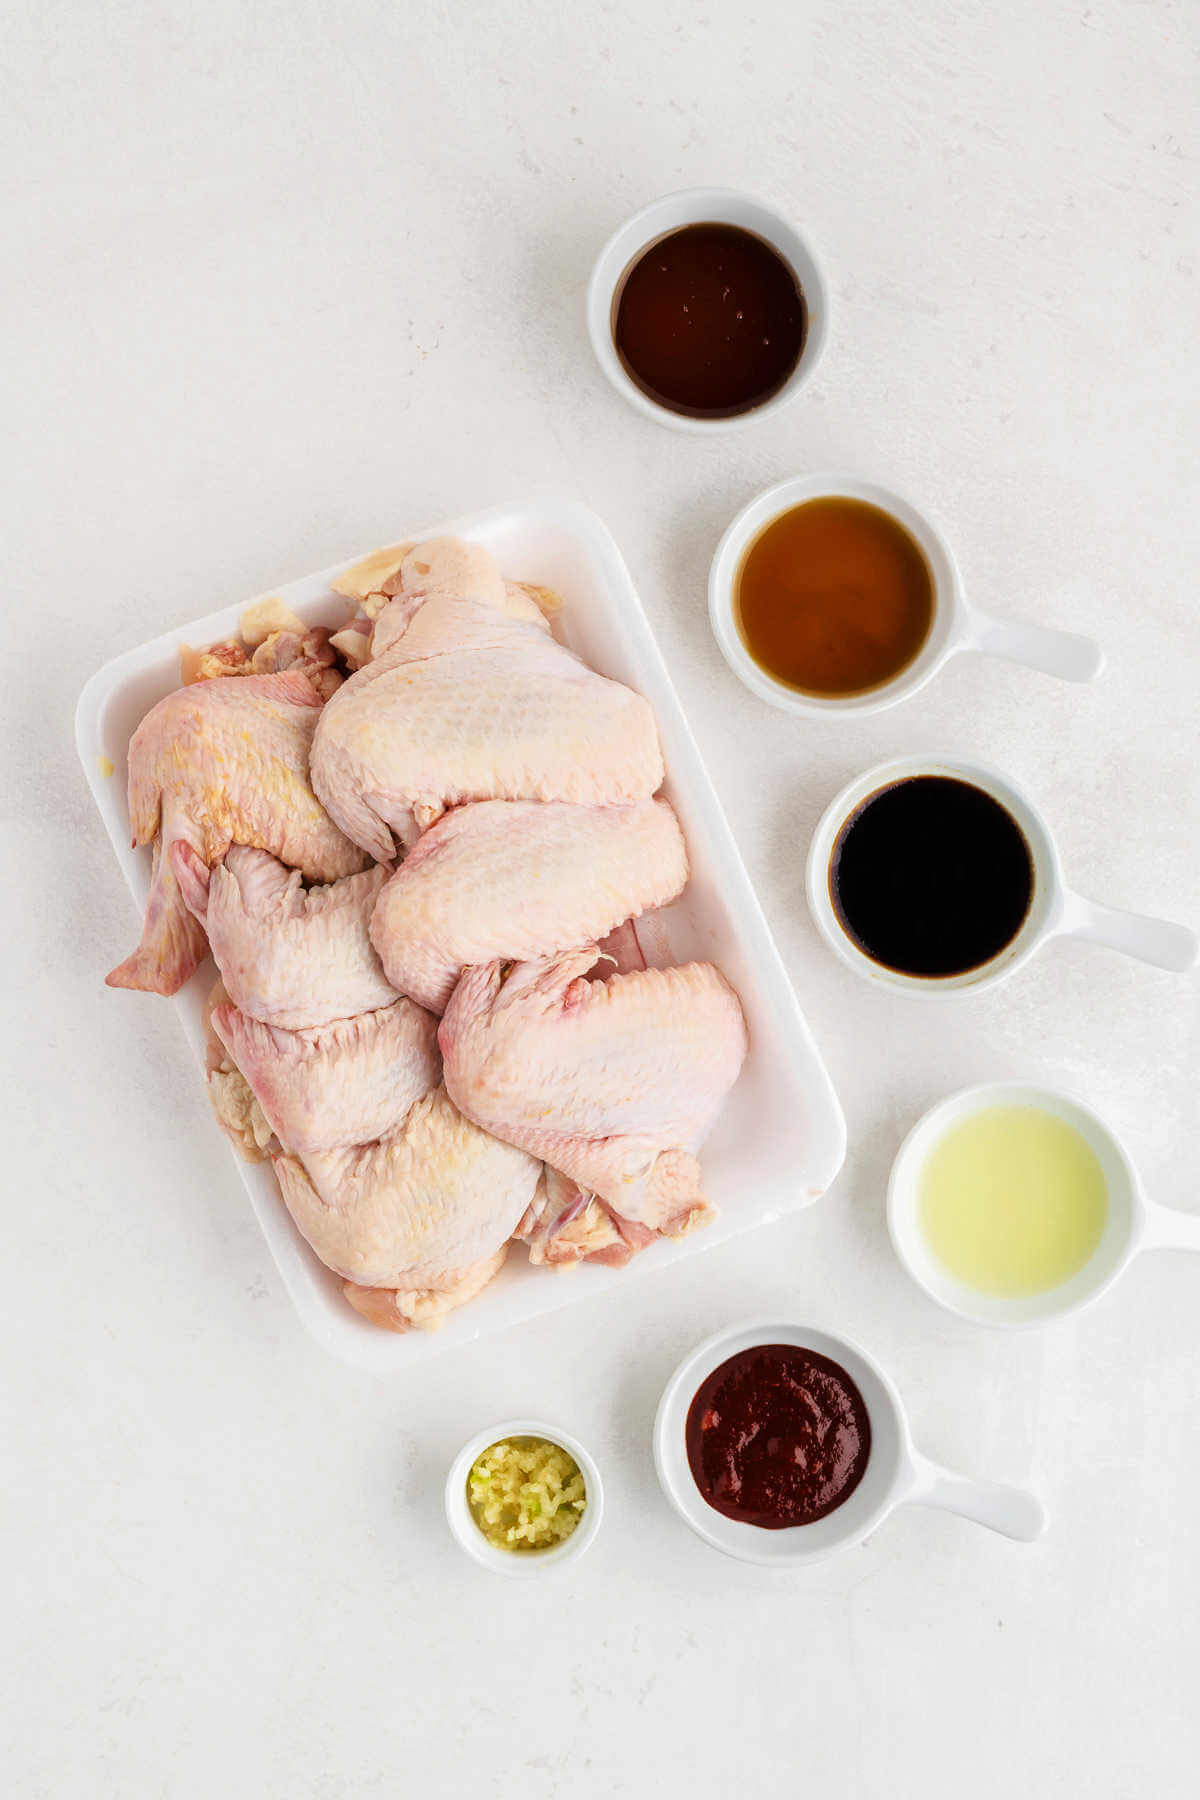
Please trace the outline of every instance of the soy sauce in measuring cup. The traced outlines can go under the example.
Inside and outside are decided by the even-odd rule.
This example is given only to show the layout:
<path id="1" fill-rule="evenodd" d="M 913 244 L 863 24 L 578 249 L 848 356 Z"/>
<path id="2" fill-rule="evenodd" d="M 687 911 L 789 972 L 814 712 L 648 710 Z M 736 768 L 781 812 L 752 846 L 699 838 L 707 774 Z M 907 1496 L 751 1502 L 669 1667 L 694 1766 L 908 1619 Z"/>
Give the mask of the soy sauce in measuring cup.
<path id="1" fill-rule="evenodd" d="M 851 940 L 871 959 L 896 972 L 917 977 L 949 977 L 965 974 L 991 961 L 1014 940 L 1028 913 L 1033 893 L 1034 865 L 1029 846 L 1013 815 L 990 794 L 966 780 L 922 774 L 892 783 L 867 798 L 850 816 L 838 834 L 829 863 L 829 894 L 836 916 Z"/>

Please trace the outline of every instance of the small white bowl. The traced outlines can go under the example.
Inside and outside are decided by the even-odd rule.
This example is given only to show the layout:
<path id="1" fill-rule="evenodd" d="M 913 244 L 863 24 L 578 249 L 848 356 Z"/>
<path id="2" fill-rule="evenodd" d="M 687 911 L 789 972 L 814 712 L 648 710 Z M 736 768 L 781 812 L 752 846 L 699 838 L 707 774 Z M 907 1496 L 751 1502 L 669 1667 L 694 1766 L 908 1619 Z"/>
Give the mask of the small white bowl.
<path id="1" fill-rule="evenodd" d="M 572 1435 L 538 1420 L 520 1419 L 501 1423 L 476 1434 L 460 1451 L 449 1471 L 445 1489 L 445 1511 L 450 1530 L 466 1553 L 490 1571 L 512 1577 L 530 1577 L 563 1567 L 583 1555 L 596 1537 L 603 1517 L 603 1488 L 598 1466 L 583 1444 Z M 539 1437 L 563 1448 L 575 1459 L 585 1479 L 586 1506 L 571 1536 L 551 1549 L 528 1552 L 505 1551 L 490 1544 L 471 1514 L 466 1491 L 468 1473 L 476 1460 L 492 1444 L 516 1437 Z"/>
<path id="2" fill-rule="evenodd" d="M 718 545 L 709 573 L 709 607 L 712 629 L 727 664 L 749 690 L 775 707 L 804 716 L 866 716 L 889 708 L 917 693 L 957 652 L 972 650 L 1000 656 L 1065 680 L 1084 682 L 1094 679 L 1104 664 L 1100 645 L 1080 635 L 997 619 L 967 601 L 951 549 L 932 524 L 909 500 L 879 485 L 841 472 L 826 472 L 786 479 L 752 499 L 732 521 Z M 745 552 L 763 529 L 782 514 L 810 500 L 847 497 L 865 502 L 893 516 L 916 542 L 927 563 L 933 582 L 933 616 L 928 636 L 916 657 L 890 680 L 857 694 L 836 697 L 805 693 L 775 679 L 749 654 L 736 619 L 736 583 Z"/>
<path id="3" fill-rule="evenodd" d="M 901 1397 L 887 1374 L 865 1351 L 845 1338 L 795 1323 L 748 1322 L 724 1330 L 705 1341 L 680 1364 L 664 1391 L 654 1425 L 654 1456 L 659 1479 L 668 1500 L 691 1529 L 710 1546 L 738 1560 L 775 1568 L 803 1567 L 863 1540 L 901 1503 L 915 1503 L 950 1510 L 1021 1542 L 1036 1539 L 1046 1527 L 1046 1511 L 1037 1496 L 1010 1486 L 973 1480 L 928 1461 L 913 1445 Z M 727 1517 L 706 1503 L 692 1476 L 686 1449 L 686 1419 L 695 1392 L 713 1370 L 744 1349 L 779 1343 L 798 1346 L 831 1358 L 845 1369 L 861 1392 L 871 1423 L 871 1444 L 867 1467 L 857 1487 L 840 1508 L 809 1524 L 768 1530 Z"/>
<path id="4" fill-rule="evenodd" d="M 1051 937 L 1070 936 L 1099 943 L 1157 967 L 1176 972 L 1192 970 L 1200 956 L 1200 941 L 1191 929 L 1168 921 L 1120 911 L 1083 898 L 1067 887 L 1055 841 L 1040 811 L 1012 778 L 974 758 L 958 755 L 910 755 L 874 766 L 846 785 L 830 803 L 814 830 L 808 853 L 806 883 L 810 911 L 825 941 L 846 966 L 870 981 L 924 997 L 983 991 L 1010 977 Z M 989 793 L 1015 820 L 1029 846 L 1034 868 L 1033 890 L 1027 915 L 1013 939 L 993 958 L 976 968 L 954 976 L 914 976 L 886 967 L 869 957 L 847 934 L 833 906 L 829 880 L 831 857 L 842 826 L 864 801 L 892 783 L 922 775 L 958 778 Z"/>
<path id="5" fill-rule="evenodd" d="M 651 202 L 627 219 L 604 245 L 594 266 L 587 293 L 587 323 L 592 346 L 600 367 L 618 393 L 643 415 L 676 430 L 699 434 L 723 432 L 760 421 L 790 402 L 808 381 L 822 353 L 828 330 L 828 297 L 825 283 L 811 245 L 788 219 L 769 205 L 734 189 L 702 187 L 674 193 Z M 807 311 L 806 342 L 794 370 L 777 393 L 743 413 L 717 418 L 699 418 L 680 414 L 650 398 L 630 377 L 617 354 L 613 334 L 615 304 L 628 269 L 647 248 L 668 234 L 689 225 L 712 222 L 735 225 L 768 242 L 791 268 L 802 288 Z"/>
<path id="6" fill-rule="evenodd" d="M 892 1244 L 903 1267 L 931 1299 L 948 1311 L 971 1322 L 1004 1328 L 1027 1328 L 1092 1305 L 1116 1281 L 1139 1251 L 1150 1249 L 1200 1249 L 1200 1216 L 1153 1204 L 1144 1196 L 1135 1167 L 1114 1134 L 1093 1111 L 1069 1094 L 1023 1081 L 980 1084 L 949 1096 L 925 1113 L 907 1136 L 894 1161 L 888 1186 L 887 1218 Z M 920 1175 L 934 1147 L 953 1126 L 980 1109 L 1011 1105 L 1036 1107 L 1061 1119 L 1080 1133 L 1099 1160 L 1107 1187 L 1108 1214 L 1101 1240 L 1083 1268 L 1067 1281 L 1039 1294 L 1007 1297 L 982 1293 L 957 1280 L 932 1253 L 919 1220 Z"/>

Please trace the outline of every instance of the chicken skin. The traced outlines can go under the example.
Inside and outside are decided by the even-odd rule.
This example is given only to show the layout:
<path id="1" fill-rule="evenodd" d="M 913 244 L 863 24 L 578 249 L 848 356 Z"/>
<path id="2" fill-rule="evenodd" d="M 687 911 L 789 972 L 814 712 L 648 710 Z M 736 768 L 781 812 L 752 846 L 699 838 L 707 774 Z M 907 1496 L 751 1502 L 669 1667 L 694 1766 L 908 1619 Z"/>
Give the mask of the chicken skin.
<path id="1" fill-rule="evenodd" d="M 253 1093 L 284 1150 L 300 1153 L 367 1144 L 404 1121 L 412 1105 L 436 1085 L 441 1075 L 434 1017 L 403 997 L 390 1006 L 309 1030 L 289 1031 L 255 1020 L 230 1003 L 212 1009 L 210 1025 Z"/>
<path id="2" fill-rule="evenodd" d="M 507 588 L 486 553 L 453 540 L 435 540 L 410 551 L 401 564 L 399 592 L 375 622 L 371 660 L 332 696 L 315 729 L 311 764 L 314 789 L 340 828 L 379 861 L 394 857 L 395 837 L 408 846 L 450 807 L 487 799 L 562 801 L 591 806 L 628 802 L 652 796 L 664 777 L 653 712 L 642 696 L 597 674 L 550 636 L 543 614 L 527 595 Z"/>
<path id="3" fill-rule="evenodd" d="M 439 1030 L 447 1091 L 461 1111 L 483 1128 L 534 1155 L 604 1203 L 617 1220 L 678 1236 L 710 1215 L 695 1154 L 741 1068 L 746 1048 L 746 1028 L 738 999 L 716 968 L 702 963 L 630 973 L 592 982 L 584 978 L 597 957 L 594 944 L 552 960 L 517 965 L 507 975 L 501 962 L 466 970 L 455 989 Z"/>
<path id="4" fill-rule="evenodd" d="M 527 1209 L 541 1169 L 534 1157 L 484 1132 L 461 1115 L 441 1084 L 411 1107 L 404 1121 L 373 1144 L 298 1157 L 283 1154 L 273 1160 L 283 1197 L 300 1232 L 327 1266 L 356 1286 L 445 1293 L 457 1289 L 468 1271 L 497 1256 Z"/>
<path id="5" fill-rule="evenodd" d="M 408 1289 L 373 1288 L 350 1282 L 344 1284 L 344 1294 L 355 1310 L 375 1325 L 401 1333 L 414 1325 L 424 1329 L 437 1329 L 444 1321 L 446 1315 L 476 1297 L 498 1272 L 506 1259 L 508 1248 L 507 1243 L 484 1260 L 459 1273 L 440 1288 Z"/>
<path id="6" fill-rule="evenodd" d="M 250 1017 L 292 1031 L 318 1026 L 388 1006 L 397 998 L 369 938 L 368 923 L 388 873 L 378 866 L 326 885 L 304 888 L 301 875 L 264 851 L 234 845 L 212 870 L 188 844 L 177 840 L 172 850 L 176 876 L 186 904 L 206 928 L 209 945 L 232 1002 Z"/>
<path id="7" fill-rule="evenodd" d="M 423 835 L 379 895 L 370 924 L 370 937 L 392 986 L 435 1012 L 443 1011 L 463 967 L 499 960 L 522 961 L 553 954 L 595 940 L 629 917 L 666 904 L 682 890 L 688 874 L 685 845 L 672 809 L 664 800 L 643 800 L 621 807 L 574 806 L 556 802 L 489 801 L 456 808 Z"/>
<path id="8" fill-rule="evenodd" d="M 107 984 L 173 995 L 203 959 L 207 945 L 204 928 L 188 909 L 179 888 L 172 845 L 185 841 L 207 865 L 219 860 L 234 841 L 269 851 L 313 880 L 332 881 L 363 868 L 366 859 L 325 813 L 308 782 L 309 749 L 323 702 L 305 675 L 294 673 L 216 678 L 178 689 L 156 705 L 138 727 L 129 747 L 129 804 L 134 846 L 154 843 L 154 864 L 141 944 L 136 952 L 107 976 Z"/>

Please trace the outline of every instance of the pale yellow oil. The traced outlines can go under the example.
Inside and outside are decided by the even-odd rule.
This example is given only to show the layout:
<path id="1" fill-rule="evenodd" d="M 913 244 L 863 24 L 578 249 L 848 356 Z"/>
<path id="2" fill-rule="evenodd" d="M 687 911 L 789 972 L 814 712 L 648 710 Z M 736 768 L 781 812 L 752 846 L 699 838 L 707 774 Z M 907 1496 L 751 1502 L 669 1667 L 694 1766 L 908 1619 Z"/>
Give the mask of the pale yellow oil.
<path id="1" fill-rule="evenodd" d="M 1013 1297 L 1042 1293 L 1067 1281 L 1087 1263 L 1102 1237 L 1107 1216 L 1107 1186 L 1101 1165 L 1090 1145 L 1074 1127 L 1050 1112 L 1031 1105 L 997 1105 L 969 1115 L 947 1131 L 926 1159 L 919 1186 L 919 1219 L 927 1242 L 937 1259 L 964 1284 L 986 1294 Z"/>

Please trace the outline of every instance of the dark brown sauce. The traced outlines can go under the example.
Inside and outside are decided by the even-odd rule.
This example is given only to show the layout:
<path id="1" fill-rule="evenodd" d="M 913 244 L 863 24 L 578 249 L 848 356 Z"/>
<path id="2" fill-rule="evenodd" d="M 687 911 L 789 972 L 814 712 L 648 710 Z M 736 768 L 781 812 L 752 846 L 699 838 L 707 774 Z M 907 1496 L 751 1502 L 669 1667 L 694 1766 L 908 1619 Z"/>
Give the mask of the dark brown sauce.
<path id="1" fill-rule="evenodd" d="M 720 418 L 748 411 L 779 391 L 794 370 L 803 350 L 808 324 L 804 296 L 793 270 L 771 246 L 758 236 L 730 224 L 700 223 L 675 231 L 643 251 L 626 273 L 614 301 L 613 340 L 621 362 L 636 385 L 657 403 L 687 416 Z"/>
<path id="2" fill-rule="evenodd" d="M 1014 817 L 991 795 L 965 780 L 926 774 L 890 784 L 869 797 L 845 822 L 835 843 L 829 868 L 829 893 L 835 912 L 848 935 L 868 956 L 888 968 L 914 976 L 943 977 L 963 974 L 986 964 L 1014 939 L 1028 912 L 1034 888 L 1034 859 Z"/>
<path id="3" fill-rule="evenodd" d="M 692 1401 L 686 1424 L 686 1449 L 693 1478 L 707 1503 L 725 1516 L 768 1530 L 814 1522 L 841 1506 L 861 1481 L 871 1452 L 870 1419 L 861 1392 L 844 1368 L 823 1355 L 788 1344 L 756 1346 L 725 1361 L 704 1380 Z"/>
<path id="4" fill-rule="evenodd" d="M 897 519 L 879 507 L 851 497 L 831 496 L 806 501 L 773 519 L 747 547 L 735 581 L 735 617 L 750 656 L 772 677 L 804 693 L 845 697 L 866 691 L 892 679 L 913 661 L 928 636 L 934 613 L 934 582 L 922 550 Z"/>

